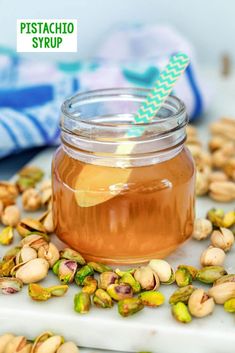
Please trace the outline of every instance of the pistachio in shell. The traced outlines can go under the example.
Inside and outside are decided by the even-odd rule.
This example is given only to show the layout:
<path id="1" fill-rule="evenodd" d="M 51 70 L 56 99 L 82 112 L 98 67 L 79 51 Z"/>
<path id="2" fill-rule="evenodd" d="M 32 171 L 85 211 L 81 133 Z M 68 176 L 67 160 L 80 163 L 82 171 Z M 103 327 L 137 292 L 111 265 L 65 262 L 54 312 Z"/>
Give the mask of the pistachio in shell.
<path id="1" fill-rule="evenodd" d="M 81 292 L 77 294 L 76 294 L 74 298 L 74 309 L 77 313 L 84 314 L 88 313 L 90 309 L 91 303 L 90 295 L 87 293 Z"/>
<path id="2" fill-rule="evenodd" d="M 138 312 L 142 310 L 144 307 L 143 303 L 142 302 L 139 298 L 127 298 L 118 302 L 118 311 L 121 316 L 126 317 L 133 315 Z"/>
<path id="3" fill-rule="evenodd" d="M 9 333 L 5 334 L 1 336 L 0 337 L 0 353 L 5 353 L 5 349 L 7 345 L 14 337 L 12 334 L 7 334 Z"/>
<path id="4" fill-rule="evenodd" d="M 213 284 L 215 285 L 224 283 L 229 282 L 235 282 L 235 274 L 228 274 L 226 275 L 225 275 L 216 280 Z"/>
<path id="5" fill-rule="evenodd" d="M 0 279 L 0 288 L 2 293 L 7 295 L 9 294 L 13 294 L 17 293 L 21 291 L 23 286 L 23 282 L 19 279 L 10 277 L 3 277 L 1 278 Z"/>
<path id="6" fill-rule="evenodd" d="M 64 338 L 61 336 L 57 335 L 53 335 L 42 342 L 36 346 L 32 353 L 56 353 L 58 349 L 64 342 Z"/>
<path id="7" fill-rule="evenodd" d="M 15 352 L 20 353 L 31 353 L 31 349 L 32 345 L 28 343 L 27 342 L 26 338 L 23 336 L 15 336 L 17 337 L 12 338 L 7 344 L 5 348 L 4 353 L 11 353 Z"/>
<path id="8" fill-rule="evenodd" d="M 227 282 L 219 284 L 218 284 L 209 289 L 208 294 L 211 298 L 212 297 L 217 304 L 223 304 L 228 300 L 234 297 L 235 297 L 235 282 Z"/>
<path id="9" fill-rule="evenodd" d="M 149 262 L 149 266 L 157 275 L 161 283 L 170 284 L 174 282 L 174 272 L 172 268 L 167 261 L 160 259 L 154 259 Z"/>
<path id="10" fill-rule="evenodd" d="M 51 269 L 58 260 L 59 260 L 60 256 L 59 250 L 57 248 L 51 241 L 49 244 L 45 244 L 38 249 L 38 256 L 39 258 L 43 258 L 47 260 L 50 266 Z"/>
<path id="11" fill-rule="evenodd" d="M 160 281 L 156 273 L 148 266 L 144 266 L 137 268 L 134 273 L 134 277 L 136 281 L 140 283 L 142 289 L 145 290 L 154 290 L 158 289 L 160 285 Z"/>
<path id="12" fill-rule="evenodd" d="M 37 259 L 30 260 L 30 261 L 26 263 L 21 265 L 17 268 L 15 273 L 15 277 L 20 279 L 24 284 L 28 284 L 41 281 L 43 279 L 47 276 L 49 268 L 49 264 L 48 263 L 45 259 L 41 259 L 37 258 Z"/>
<path id="13" fill-rule="evenodd" d="M 23 238 L 32 233 L 38 232 L 42 233 L 46 233 L 46 230 L 42 223 L 35 219 L 29 218 L 23 218 L 18 224 L 16 228 L 20 236 L 23 237 Z"/>
<path id="14" fill-rule="evenodd" d="M 161 292 L 155 291 L 147 291 L 140 293 L 138 297 L 140 299 L 144 306 L 155 307 L 161 306 L 164 302 L 165 300 L 164 296 Z"/>
<path id="15" fill-rule="evenodd" d="M 113 301 L 110 295 L 104 290 L 100 288 L 98 289 L 97 289 L 93 297 L 93 302 L 97 307 L 104 308 L 111 308 L 113 305 Z"/>
<path id="16" fill-rule="evenodd" d="M 28 235 L 24 238 L 21 241 L 21 246 L 28 246 L 36 250 L 40 250 L 38 249 L 43 246 L 48 244 L 48 238 L 46 234 L 41 234 L 43 233 L 38 234 L 35 233 Z"/>
<path id="17" fill-rule="evenodd" d="M 25 263 L 33 259 L 37 258 L 37 251 L 34 249 L 28 246 L 23 246 L 19 252 L 17 253 L 16 258 L 15 260 L 17 265 L 21 263 Z"/>
<path id="18" fill-rule="evenodd" d="M 72 260 L 66 260 L 64 259 L 60 261 L 58 271 L 58 277 L 61 282 L 61 283 L 65 284 L 72 283 L 74 279 L 75 274 L 77 270 L 77 262 L 76 262 Z"/>
<path id="19" fill-rule="evenodd" d="M 204 290 L 200 288 L 201 289 L 196 289 L 191 295 L 188 302 L 188 308 L 191 314 L 192 315 L 199 318 L 207 316 L 213 312 L 215 306 L 214 299 L 208 296 L 208 295 Z"/>

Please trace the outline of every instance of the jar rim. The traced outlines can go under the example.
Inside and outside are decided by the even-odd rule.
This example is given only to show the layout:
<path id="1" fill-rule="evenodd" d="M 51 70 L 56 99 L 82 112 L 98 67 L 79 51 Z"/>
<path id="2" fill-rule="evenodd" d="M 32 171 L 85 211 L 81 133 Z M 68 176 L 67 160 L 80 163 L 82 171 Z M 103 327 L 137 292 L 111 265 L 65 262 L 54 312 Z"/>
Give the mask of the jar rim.
<path id="1" fill-rule="evenodd" d="M 130 97 L 144 99 L 151 90 L 146 88 L 136 87 L 138 88 L 130 87 L 124 87 L 122 88 L 119 87 L 115 88 L 111 88 L 99 89 L 81 92 L 73 96 L 66 99 L 61 106 L 61 111 L 63 116 L 74 121 L 75 122 L 79 122 L 88 126 L 101 127 L 113 127 L 114 125 L 108 122 L 102 122 L 86 119 L 78 115 L 74 116 L 69 110 L 74 104 L 81 105 L 85 103 L 104 102 L 110 99 L 118 96 L 120 99 Z M 169 116 L 160 119 L 145 123 L 138 123 L 138 126 L 143 127 L 154 127 L 160 123 L 169 122 L 176 120 L 186 112 L 186 108 L 184 102 L 180 99 L 173 95 L 169 95 L 163 104 L 162 107 L 167 104 L 175 104 L 177 107 L 177 111 Z M 127 128 L 130 128 L 137 124 L 130 123 L 124 122 L 126 123 L 118 123 L 117 125 Z M 187 113 L 184 120 L 177 126 L 180 128 L 186 125 L 188 121 L 187 118 Z"/>

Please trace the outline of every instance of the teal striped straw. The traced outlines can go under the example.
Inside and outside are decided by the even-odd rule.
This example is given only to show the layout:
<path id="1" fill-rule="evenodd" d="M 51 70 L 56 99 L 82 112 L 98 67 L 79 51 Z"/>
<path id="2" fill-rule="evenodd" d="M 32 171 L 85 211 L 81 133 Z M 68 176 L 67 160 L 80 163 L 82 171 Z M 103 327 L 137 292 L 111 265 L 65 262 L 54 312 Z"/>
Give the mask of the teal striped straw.
<path id="1" fill-rule="evenodd" d="M 160 74 L 160 75 L 153 88 L 148 95 L 146 99 L 140 107 L 135 115 L 133 124 L 147 123 L 151 122 L 158 112 L 162 106 L 165 101 L 172 91 L 177 81 L 183 73 L 187 67 L 189 63 L 189 58 L 186 54 L 182 53 L 178 53 L 171 57 L 167 65 Z M 137 137 L 141 135 L 144 131 L 145 127 L 140 127 L 136 129 L 130 129 L 126 136 L 130 137 Z"/>

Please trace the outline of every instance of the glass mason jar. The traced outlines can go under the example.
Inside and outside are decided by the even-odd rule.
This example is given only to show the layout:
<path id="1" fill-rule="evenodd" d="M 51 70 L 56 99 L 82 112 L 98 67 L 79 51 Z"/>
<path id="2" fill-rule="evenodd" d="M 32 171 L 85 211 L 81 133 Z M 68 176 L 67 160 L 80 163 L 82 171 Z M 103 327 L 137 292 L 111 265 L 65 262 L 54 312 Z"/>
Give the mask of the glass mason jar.
<path id="1" fill-rule="evenodd" d="M 151 123 L 141 125 L 142 133 L 138 138 L 134 132 L 140 125 L 133 125 L 135 113 L 150 91 L 143 89 L 126 88 L 97 90 L 79 94 L 65 101 L 62 106 L 61 129 L 61 145 L 55 154 L 52 167 L 53 181 L 53 210 L 57 234 L 60 239 L 79 252 L 88 260 L 110 263 L 128 264 L 145 262 L 150 259 L 164 257 L 186 240 L 192 233 L 194 217 L 194 190 L 195 168 L 191 155 L 184 145 L 186 135 L 185 128 L 188 120 L 184 104 L 176 97 L 170 96 Z"/>

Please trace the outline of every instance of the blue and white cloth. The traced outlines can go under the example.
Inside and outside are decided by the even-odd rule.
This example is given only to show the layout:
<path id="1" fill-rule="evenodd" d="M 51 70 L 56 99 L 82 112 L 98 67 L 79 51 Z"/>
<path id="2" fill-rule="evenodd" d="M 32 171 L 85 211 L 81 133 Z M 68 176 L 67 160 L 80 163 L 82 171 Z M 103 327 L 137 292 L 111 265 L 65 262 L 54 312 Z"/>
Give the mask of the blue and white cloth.
<path id="1" fill-rule="evenodd" d="M 185 73 L 178 82 L 173 93 L 185 102 L 189 115 L 192 120 L 198 117 L 206 109 L 209 99 L 208 90 L 202 82 L 197 70 L 192 46 L 179 34 L 169 26 L 137 26 L 127 27 L 123 26 L 111 31 L 102 44 L 92 60 L 53 63 L 24 58 L 11 51 L 0 47 L 0 157 L 31 147 L 55 144 L 59 143 L 59 129 L 58 125 L 60 114 L 60 105 L 65 98 L 79 91 L 115 87 L 143 87 L 148 88 L 152 87 L 158 76 L 160 71 L 167 63 L 171 55 L 180 51 L 187 53 L 192 60 Z"/>

